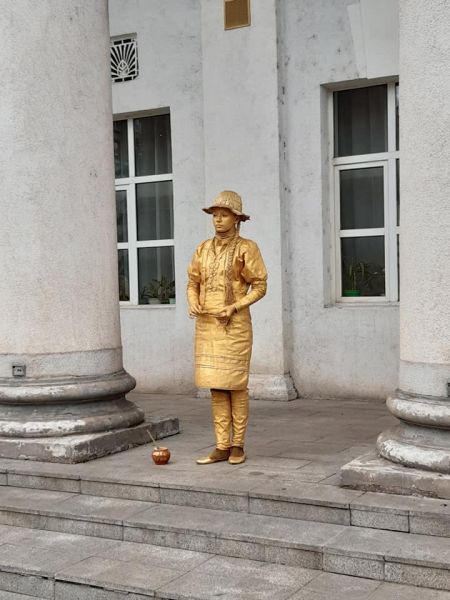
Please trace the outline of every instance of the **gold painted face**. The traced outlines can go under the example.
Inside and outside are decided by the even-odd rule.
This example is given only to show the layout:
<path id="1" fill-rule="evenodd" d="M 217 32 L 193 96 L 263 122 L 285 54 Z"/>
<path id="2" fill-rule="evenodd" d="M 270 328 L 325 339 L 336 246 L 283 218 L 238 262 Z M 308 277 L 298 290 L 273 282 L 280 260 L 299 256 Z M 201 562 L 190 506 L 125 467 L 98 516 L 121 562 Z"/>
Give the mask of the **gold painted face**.
<path id="1" fill-rule="evenodd" d="M 214 226 L 217 233 L 221 234 L 225 234 L 234 230 L 239 217 L 230 210 L 226 208 L 214 208 L 212 212 Z"/>

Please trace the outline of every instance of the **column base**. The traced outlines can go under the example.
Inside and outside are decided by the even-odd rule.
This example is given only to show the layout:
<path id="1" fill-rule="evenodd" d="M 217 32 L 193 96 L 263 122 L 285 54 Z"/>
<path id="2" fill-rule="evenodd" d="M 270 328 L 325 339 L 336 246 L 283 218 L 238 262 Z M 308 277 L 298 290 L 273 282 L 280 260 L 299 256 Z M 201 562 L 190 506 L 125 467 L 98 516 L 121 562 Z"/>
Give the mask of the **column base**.
<path id="1" fill-rule="evenodd" d="M 125 398 L 125 394 L 134 388 L 135 380 L 125 370 L 105 375 L 44 379 L 26 378 L 15 381 L 10 379 L 0 378 L 0 439 L 6 437 L 20 438 L 53 437 L 81 434 L 88 434 L 132 427 L 145 421 L 143 411 Z"/>
<path id="2" fill-rule="evenodd" d="M 152 417 L 151 421 L 146 421 L 137 426 L 114 430 L 81 435 L 68 435 L 61 437 L 17 438 L 12 437 L 0 438 L 0 457 L 14 459 L 61 463 L 77 463 L 84 462 L 107 455 L 123 451 L 139 445 L 151 443 L 150 431 L 155 440 L 179 433 L 179 422 L 177 417 Z"/>
<path id="3" fill-rule="evenodd" d="M 374 450 L 369 453 L 357 458 L 342 467 L 340 471 L 340 485 L 344 487 L 366 491 L 379 492 L 402 495 L 430 497 L 446 499 L 450 499 L 450 475 L 412 468 L 391 462 L 379 456 L 377 452 Z"/>
<path id="4" fill-rule="evenodd" d="M 390 412 L 400 420 L 398 425 L 380 434 L 377 441 L 377 448 L 380 455 L 384 458 L 407 467 L 434 471 L 441 473 L 450 474 L 450 402 L 449 398 L 427 396 L 408 393 L 397 390 L 395 394 L 387 400 L 387 406 Z"/>
<path id="5" fill-rule="evenodd" d="M 291 377 L 289 374 L 279 375 L 250 374 L 249 381 L 249 398 L 255 400 L 263 400 L 280 401 L 284 402 L 296 399 L 298 395 Z M 202 388 L 197 391 L 197 397 L 205 398 L 210 396 L 210 391 Z"/>

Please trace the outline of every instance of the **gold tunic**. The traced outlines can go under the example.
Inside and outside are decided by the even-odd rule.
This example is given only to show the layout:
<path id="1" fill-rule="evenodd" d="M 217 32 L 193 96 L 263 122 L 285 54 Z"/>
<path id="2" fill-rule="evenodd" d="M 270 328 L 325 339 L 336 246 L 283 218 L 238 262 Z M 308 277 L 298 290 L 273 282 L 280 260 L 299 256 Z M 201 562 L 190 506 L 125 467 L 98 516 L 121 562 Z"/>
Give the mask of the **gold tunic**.
<path id="1" fill-rule="evenodd" d="M 195 351 L 195 382 L 198 387 L 228 390 L 240 390 L 247 389 L 252 345 L 252 326 L 249 306 L 263 297 L 266 292 L 267 272 L 257 244 L 252 241 L 238 237 L 233 256 L 228 256 L 234 247 L 233 238 L 222 239 L 214 238 L 206 241 L 198 246 L 188 270 L 188 283 L 187 292 L 189 304 L 198 302 L 206 314 L 198 316 L 196 322 Z M 227 276 L 231 277 L 231 287 L 237 312 L 232 315 L 228 323 L 221 322 L 209 313 L 218 313 L 226 304 L 226 284 Z"/>

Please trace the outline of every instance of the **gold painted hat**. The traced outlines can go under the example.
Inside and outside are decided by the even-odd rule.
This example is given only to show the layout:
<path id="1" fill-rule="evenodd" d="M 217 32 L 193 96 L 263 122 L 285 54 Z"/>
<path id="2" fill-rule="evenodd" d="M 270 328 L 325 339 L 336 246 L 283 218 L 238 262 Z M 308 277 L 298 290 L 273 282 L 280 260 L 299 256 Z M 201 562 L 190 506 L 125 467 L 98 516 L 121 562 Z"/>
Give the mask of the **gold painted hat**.
<path id="1" fill-rule="evenodd" d="M 227 208 L 236 215 L 239 216 L 241 221 L 246 221 L 251 217 L 242 212 L 242 199 L 235 191 L 225 190 L 220 193 L 214 200 L 212 205 L 209 207 L 201 209 L 206 213 L 211 214 L 214 208 Z"/>

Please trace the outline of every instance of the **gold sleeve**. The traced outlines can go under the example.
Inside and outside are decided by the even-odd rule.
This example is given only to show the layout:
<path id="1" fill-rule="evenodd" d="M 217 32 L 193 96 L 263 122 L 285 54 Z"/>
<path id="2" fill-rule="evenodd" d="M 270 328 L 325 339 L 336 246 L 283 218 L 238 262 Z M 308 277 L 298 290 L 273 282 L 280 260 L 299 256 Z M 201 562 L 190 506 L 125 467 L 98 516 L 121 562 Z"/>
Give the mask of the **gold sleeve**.
<path id="1" fill-rule="evenodd" d="M 251 285 L 251 290 L 242 298 L 234 304 L 237 311 L 247 307 L 261 299 L 266 294 L 267 286 L 267 271 L 259 249 L 256 243 L 252 242 L 243 252 L 244 265 L 241 274 L 245 281 Z"/>
<path id="2" fill-rule="evenodd" d="M 201 250 L 202 244 L 196 250 L 194 254 L 191 262 L 188 268 L 187 298 L 189 305 L 199 302 L 199 296 L 201 276 Z"/>

